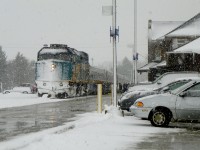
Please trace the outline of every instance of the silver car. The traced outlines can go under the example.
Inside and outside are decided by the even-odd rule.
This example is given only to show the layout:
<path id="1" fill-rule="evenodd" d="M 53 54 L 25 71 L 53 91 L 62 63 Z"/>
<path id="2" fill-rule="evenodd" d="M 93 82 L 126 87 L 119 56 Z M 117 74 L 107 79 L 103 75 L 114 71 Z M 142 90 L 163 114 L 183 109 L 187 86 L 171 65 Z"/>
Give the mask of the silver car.
<path id="1" fill-rule="evenodd" d="M 168 126 L 169 122 L 172 121 L 188 120 L 195 121 L 200 121 L 200 81 L 192 81 L 169 93 L 154 95 L 138 99 L 130 109 L 136 117 L 142 118 L 146 118 L 150 121 L 153 126 L 163 127 L 164 126 Z"/>
<path id="2" fill-rule="evenodd" d="M 184 85 L 193 80 L 189 79 L 181 79 L 176 81 L 175 81 L 166 85 L 166 86 L 156 89 L 152 90 L 136 91 L 128 92 L 120 97 L 119 101 L 118 99 L 118 104 L 121 110 L 125 110 L 130 111 L 130 108 L 134 103 L 137 99 L 147 96 L 157 94 L 165 93 L 176 89 L 179 88 L 179 87 Z"/>

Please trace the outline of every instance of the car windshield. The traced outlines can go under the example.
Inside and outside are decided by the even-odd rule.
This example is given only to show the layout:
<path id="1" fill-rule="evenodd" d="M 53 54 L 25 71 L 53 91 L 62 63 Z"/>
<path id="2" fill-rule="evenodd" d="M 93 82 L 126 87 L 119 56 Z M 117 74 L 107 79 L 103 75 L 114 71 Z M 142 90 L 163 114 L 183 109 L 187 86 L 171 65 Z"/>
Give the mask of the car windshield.
<path id="1" fill-rule="evenodd" d="M 191 81 L 182 86 L 176 89 L 171 91 L 172 94 L 177 94 L 191 86 L 195 83 L 197 82 L 195 81 Z"/>
<path id="2" fill-rule="evenodd" d="M 156 89 L 153 91 L 163 92 L 172 91 L 186 84 L 192 80 L 183 80 L 181 81 L 176 81 L 169 84 L 161 88 Z"/>

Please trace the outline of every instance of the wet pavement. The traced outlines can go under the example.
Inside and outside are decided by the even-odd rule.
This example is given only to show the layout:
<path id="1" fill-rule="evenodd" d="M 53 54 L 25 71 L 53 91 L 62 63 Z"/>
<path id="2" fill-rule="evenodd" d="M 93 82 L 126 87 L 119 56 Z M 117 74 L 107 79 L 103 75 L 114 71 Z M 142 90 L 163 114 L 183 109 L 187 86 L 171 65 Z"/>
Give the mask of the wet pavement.
<path id="1" fill-rule="evenodd" d="M 87 97 L 77 98 L 76 100 L 64 101 L 57 102 L 51 103 L 38 104 L 34 105 L 19 107 L 0 109 L 0 141 L 3 141 L 11 138 L 15 136 L 24 134 L 32 132 L 35 132 L 43 130 L 47 128 L 55 127 L 63 124 L 67 122 L 72 121 L 76 114 L 79 114 L 87 112 L 95 111 L 96 109 L 96 96 L 92 97 Z M 103 105 L 106 104 L 110 105 L 110 96 L 104 96 L 103 99 Z"/>
<path id="2" fill-rule="evenodd" d="M 127 150 L 151 150 L 199 150 L 200 148 L 200 124 L 198 123 L 172 123 L 169 128 L 179 128 L 186 129 L 185 131 L 177 133 L 173 133 L 157 134 L 152 134 L 152 136 L 146 138 L 141 142 L 136 145 L 130 146 L 129 145 Z"/>
<path id="3" fill-rule="evenodd" d="M 79 98 L 75 100 L 55 102 L 56 103 L 49 103 L 39 104 L 28 106 L 18 107 L 12 108 L 0 109 L 0 142 L 14 137 L 20 135 L 28 133 L 40 131 L 49 128 L 58 126 L 70 121 L 73 121 L 73 117 L 77 114 L 81 114 L 87 112 L 96 111 L 96 96 L 92 97 L 85 97 Z M 195 150 L 200 150 L 200 124 L 196 123 L 173 123 L 175 124 L 170 124 L 170 128 L 181 128 L 186 129 L 186 131 L 177 133 L 156 134 L 152 134 L 152 136 L 146 138 L 142 141 L 136 145 L 131 145 L 127 146 L 127 150 L 139 150 L 137 149 L 146 150 L 190 150 L 188 149 Z M 103 104 L 110 104 L 110 96 L 103 96 Z"/>

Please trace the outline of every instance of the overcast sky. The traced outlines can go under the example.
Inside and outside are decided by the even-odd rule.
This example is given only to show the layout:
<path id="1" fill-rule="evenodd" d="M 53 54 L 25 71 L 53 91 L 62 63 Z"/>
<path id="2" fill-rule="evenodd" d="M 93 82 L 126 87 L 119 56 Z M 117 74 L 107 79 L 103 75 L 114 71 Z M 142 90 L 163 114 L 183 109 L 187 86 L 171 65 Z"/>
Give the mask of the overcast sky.
<path id="1" fill-rule="evenodd" d="M 93 57 L 95 66 L 96 65 L 106 61 L 112 61 L 112 45 L 110 42 L 109 29 L 112 24 L 112 20 L 111 16 L 102 16 L 102 5 L 112 5 L 112 0 L 0 0 L 0 44 L 7 55 L 8 59 L 12 59 L 16 56 L 17 52 L 21 52 L 25 56 L 30 59 L 36 60 L 37 51 L 45 44 L 57 43 L 66 44 L 69 46 L 88 53 L 90 57 L 90 64 Z M 151 19 L 155 21 L 185 21 L 197 14 L 200 10 L 200 0 L 138 0 L 138 51 L 144 58 L 140 57 L 143 61 L 147 55 L 147 30 L 148 20 Z M 117 48 L 118 60 L 122 60 L 122 58 L 126 56 L 131 60 L 132 50 L 128 45 L 133 44 L 134 38 L 134 0 L 117 0 L 117 24 L 120 29 L 120 36 Z"/>

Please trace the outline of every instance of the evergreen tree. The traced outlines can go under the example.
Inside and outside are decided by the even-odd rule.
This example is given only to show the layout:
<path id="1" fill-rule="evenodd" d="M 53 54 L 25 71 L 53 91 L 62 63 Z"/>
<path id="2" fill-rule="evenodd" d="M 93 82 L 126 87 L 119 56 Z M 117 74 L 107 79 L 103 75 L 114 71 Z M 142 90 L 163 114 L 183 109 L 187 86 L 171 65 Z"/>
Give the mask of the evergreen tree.
<path id="1" fill-rule="evenodd" d="M 6 66 L 7 58 L 5 52 L 3 51 L 1 45 L 0 48 L 0 92 L 2 92 L 2 90 L 3 90 L 6 83 L 6 70 L 7 64 Z"/>
<path id="2" fill-rule="evenodd" d="M 123 75 L 127 77 L 127 78 L 131 80 L 132 69 L 132 65 L 131 60 L 130 62 L 126 56 L 122 61 L 122 63 L 118 65 L 117 73 L 118 71 L 118 73 Z"/>
<path id="3" fill-rule="evenodd" d="M 14 85 L 19 85 L 19 84 L 27 82 L 29 66 L 28 60 L 23 56 L 24 55 L 18 52 L 17 55 L 14 60 L 13 63 L 14 71 L 13 69 L 14 75 Z"/>
<path id="4" fill-rule="evenodd" d="M 6 88 L 4 89 L 12 89 L 10 88 L 14 87 L 14 78 L 15 74 L 14 76 L 14 71 L 15 67 L 14 69 L 14 64 L 13 60 L 11 60 L 7 62 L 6 78 Z"/>
<path id="5" fill-rule="evenodd" d="M 35 61 L 29 61 L 28 71 L 27 74 L 28 74 L 27 77 L 27 81 L 30 83 L 35 83 Z"/>

